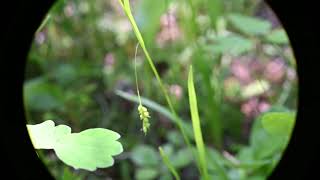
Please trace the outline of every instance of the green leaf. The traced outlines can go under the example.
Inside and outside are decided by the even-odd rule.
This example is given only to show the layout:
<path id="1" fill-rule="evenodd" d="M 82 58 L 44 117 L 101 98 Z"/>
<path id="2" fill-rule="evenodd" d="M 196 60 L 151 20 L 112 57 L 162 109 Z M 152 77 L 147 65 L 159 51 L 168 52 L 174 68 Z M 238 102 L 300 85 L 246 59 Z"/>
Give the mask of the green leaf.
<path id="1" fill-rule="evenodd" d="M 168 172 L 164 172 L 166 173 L 162 173 L 160 178 L 158 179 L 161 180 L 173 180 L 173 179 L 172 175 Z"/>
<path id="2" fill-rule="evenodd" d="M 137 180 L 152 180 L 156 178 L 159 174 L 158 170 L 154 168 L 141 168 L 143 169 L 139 169 L 136 171 L 135 178 Z"/>
<path id="3" fill-rule="evenodd" d="M 139 145 L 134 148 L 131 153 L 131 158 L 135 164 L 139 165 L 140 166 L 155 166 L 159 163 L 159 159 L 160 159 L 156 150 L 150 146 L 144 145 Z"/>
<path id="4" fill-rule="evenodd" d="M 268 33 L 271 29 L 271 25 L 268 21 L 253 17 L 243 15 L 239 14 L 230 14 L 228 17 L 232 25 L 243 33 L 251 36 L 252 35 L 262 35 Z"/>
<path id="5" fill-rule="evenodd" d="M 183 138 L 181 134 L 179 132 L 175 131 L 169 131 L 168 133 L 167 131 L 166 137 L 167 135 L 167 140 L 171 143 L 177 146 L 182 146 L 183 144 Z"/>
<path id="6" fill-rule="evenodd" d="M 94 128 L 83 131 L 79 133 L 71 133 L 71 128 L 65 125 L 54 126 L 54 121 L 49 120 L 40 124 L 34 125 L 27 125 L 28 130 L 33 144 L 36 149 L 53 149 L 60 160 L 61 160 L 68 165 L 73 167 L 76 169 L 83 169 L 93 171 L 97 168 L 105 168 L 113 165 L 114 161 L 112 156 L 120 154 L 123 150 L 122 144 L 115 140 L 120 138 L 119 134 L 113 131 L 107 129 L 99 128 Z"/>
<path id="7" fill-rule="evenodd" d="M 254 161 L 253 156 L 253 149 L 249 147 L 244 147 L 240 149 L 236 156 L 237 159 L 241 162 L 250 162 Z"/>
<path id="8" fill-rule="evenodd" d="M 217 28 L 217 23 L 218 19 L 223 13 L 224 8 L 224 4 L 223 0 L 206 0 L 205 3 L 207 4 L 206 8 L 208 9 L 208 13 L 210 17 L 211 22 L 215 27 L 215 31 Z"/>
<path id="9" fill-rule="evenodd" d="M 253 170 L 260 167 L 264 165 L 266 165 L 270 164 L 271 161 L 268 158 L 267 160 L 255 159 L 254 154 L 254 149 L 251 147 L 253 146 L 248 146 L 243 148 L 237 153 L 236 157 L 240 162 L 238 166 L 239 167 L 245 168 Z"/>
<path id="10" fill-rule="evenodd" d="M 278 112 L 271 112 L 273 113 L 268 113 L 263 116 L 261 121 L 263 126 L 267 131 L 268 132 L 273 135 L 284 136 L 288 136 L 290 135 L 294 125 L 295 121 L 295 115 L 294 113 Z"/>
<path id="11" fill-rule="evenodd" d="M 278 44 L 288 44 L 289 42 L 289 40 L 286 33 L 284 29 L 276 29 L 271 32 L 271 33 L 266 36 L 266 40 L 271 43 Z"/>
<path id="12" fill-rule="evenodd" d="M 165 143 L 167 144 L 162 145 L 162 149 L 165 154 L 169 157 L 171 157 L 174 152 L 174 148 L 173 144 L 169 143 Z"/>
<path id="13" fill-rule="evenodd" d="M 230 171 L 229 169 L 228 175 L 230 180 L 244 180 L 246 178 L 245 175 L 245 170 L 241 169 L 231 169 Z"/>
<path id="14" fill-rule="evenodd" d="M 24 99 L 27 107 L 33 110 L 42 111 L 48 111 L 54 109 L 61 108 L 63 105 L 63 92 L 59 87 L 54 85 L 50 83 L 44 78 L 36 78 L 25 82 L 24 87 Z"/>
<path id="15" fill-rule="evenodd" d="M 200 167 L 200 172 L 204 179 L 208 179 L 207 163 L 206 158 L 205 146 L 203 140 L 199 115 L 198 112 L 197 100 L 196 95 L 193 78 L 193 75 L 192 66 L 190 66 L 188 78 L 188 86 L 189 102 L 191 114 L 192 124 L 193 127 L 196 144 L 198 155 Z"/>
<path id="16" fill-rule="evenodd" d="M 54 149 L 58 157 L 65 163 L 79 170 L 79 168 L 88 170 L 93 171 L 97 168 L 105 168 L 113 165 L 114 163 L 112 156 L 120 154 L 123 150 L 121 143 L 115 141 L 120 138 L 119 134 L 113 131 L 107 129 L 99 128 L 94 128 L 83 131 L 79 133 L 74 133 L 64 137 L 60 142 L 56 144 Z"/>
<path id="17" fill-rule="evenodd" d="M 251 50 L 254 46 L 253 42 L 249 39 L 243 37 L 239 35 L 234 35 L 223 36 L 221 37 L 217 37 L 214 44 L 210 46 L 208 46 L 209 50 L 215 54 L 229 54 L 235 56 L 237 56 L 247 52 Z"/>
<path id="18" fill-rule="evenodd" d="M 181 149 L 177 152 L 170 158 L 172 163 L 174 167 L 179 169 L 187 166 L 192 163 L 193 159 L 192 155 L 193 157 L 192 151 L 188 148 L 184 148 L 182 149 Z"/>
<path id="19" fill-rule="evenodd" d="M 287 143 L 289 142 L 290 134 L 294 124 L 294 113 L 290 112 L 267 112 L 262 115 L 255 120 L 250 137 L 250 144 L 254 158 L 259 160 L 264 159 L 277 159 L 277 156 L 280 156 L 286 147 Z M 280 122 L 275 122 L 279 120 Z"/>
<path id="20" fill-rule="evenodd" d="M 52 76 L 56 79 L 59 84 L 64 85 L 70 86 L 70 82 L 71 83 L 75 81 L 76 81 L 78 74 L 77 70 L 75 66 L 70 64 L 61 64 L 52 71 Z"/>
<path id="21" fill-rule="evenodd" d="M 226 161 L 220 152 L 212 148 L 207 148 L 207 155 L 208 153 L 207 159 L 209 167 L 209 169 L 214 170 L 226 171 L 223 169 L 223 165 L 227 162 Z"/>
<path id="22" fill-rule="evenodd" d="M 48 120 L 44 122 L 36 125 L 27 125 L 27 128 L 30 135 L 31 140 L 35 149 L 53 149 L 59 140 L 65 136 L 71 134 L 71 128 L 67 126 L 63 125 L 55 126 L 54 122 L 52 120 Z"/>
<path id="23" fill-rule="evenodd" d="M 273 157 L 276 153 L 280 153 L 282 150 L 282 146 L 285 144 L 286 140 L 282 138 L 274 136 L 271 136 L 262 126 L 261 119 L 257 118 L 254 123 L 251 134 L 250 135 L 250 145 L 253 149 L 253 155 L 254 159 L 258 159 L 259 160 L 269 158 L 269 159 Z"/>

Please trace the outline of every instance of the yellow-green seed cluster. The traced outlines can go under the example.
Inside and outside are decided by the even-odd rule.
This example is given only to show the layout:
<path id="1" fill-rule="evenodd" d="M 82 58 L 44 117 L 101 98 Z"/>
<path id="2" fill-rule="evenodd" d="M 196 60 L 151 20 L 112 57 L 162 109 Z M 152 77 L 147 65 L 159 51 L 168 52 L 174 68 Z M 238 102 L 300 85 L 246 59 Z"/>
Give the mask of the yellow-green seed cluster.
<path id="1" fill-rule="evenodd" d="M 148 112 L 147 108 L 141 105 L 138 106 L 138 110 L 140 117 L 140 118 L 142 121 L 142 129 L 145 134 L 146 134 L 150 126 L 149 120 L 150 116 L 149 112 Z"/>

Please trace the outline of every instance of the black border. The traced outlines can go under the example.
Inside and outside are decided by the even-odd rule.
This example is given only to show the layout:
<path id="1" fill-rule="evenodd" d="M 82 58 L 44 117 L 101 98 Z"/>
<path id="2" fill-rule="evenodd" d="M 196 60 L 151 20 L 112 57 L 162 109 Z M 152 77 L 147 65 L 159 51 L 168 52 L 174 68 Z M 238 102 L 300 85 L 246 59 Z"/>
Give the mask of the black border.
<path id="1" fill-rule="evenodd" d="M 269 179 L 292 179 L 315 179 L 313 178 L 317 173 L 317 169 L 319 167 L 319 153 L 317 152 L 319 143 L 320 141 L 317 139 L 319 130 L 317 114 L 317 102 L 319 101 L 320 91 L 318 87 L 316 86 L 319 69 L 316 62 L 320 60 L 319 31 L 319 27 L 317 26 L 319 9 L 318 11 L 316 1 L 307 0 L 301 1 L 267 0 L 267 2 L 276 14 L 284 27 L 289 37 L 297 63 L 297 71 L 299 84 L 298 103 L 298 110 L 296 124 L 289 144 L 282 158 Z"/>
<path id="2" fill-rule="evenodd" d="M 1 128 L 0 133 L 1 141 L 3 145 L 1 151 L 2 175 L 9 175 L 10 179 L 52 179 L 52 177 L 39 159 L 34 151 L 25 127 L 26 121 L 24 116 L 24 112 L 22 98 L 22 86 L 27 54 L 31 44 L 34 33 L 49 9 L 56 0 L 36 0 L 30 1 L 20 0 L 16 0 L 5 6 L 1 5 L 0 17 L 2 18 L 1 25 L 1 29 L 5 31 L 0 35 L 1 39 L 0 54 L 0 78 L 1 82 L 0 105 Z M 317 117 L 317 107 L 315 102 L 319 100 L 320 93 L 319 89 L 314 85 L 317 83 L 317 71 L 320 67 L 316 65 L 316 61 L 320 61 L 320 46 L 316 43 L 320 43 L 318 34 L 320 31 L 316 26 L 319 21 L 317 18 L 316 1 L 296 1 L 274 0 L 267 0 L 267 2 L 276 14 L 287 32 L 297 60 L 299 83 L 299 101 L 296 125 L 289 145 L 282 159 L 269 179 L 312 179 L 313 175 L 317 173 L 319 158 L 316 151 L 319 140 L 317 134 L 319 126 L 316 125 Z"/>
<path id="3" fill-rule="evenodd" d="M 55 1 L 53 0 L 35 0 L 31 1 L 19 0 L 10 1 L 5 5 L 1 4 L 0 9 L 1 25 L 1 29 L 4 30 L 1 35 L 0 48 L 0 66 L 1 68 L 0 73 L 1 91 L 0 95 L 1 99 L 0 108 L 1 125 L 0 136 L 2 145 L 1 152 L 1 161 L 2 167 L 0 176 L 8 175 L 8 179 L 38 179 L 48 180 L 53 179 L 46 168 L 38 157 L 32 146 L 26 127 L 26 122 L 24 114 L 22 90 L 24 79 L 25 66 L 28 52 L 33 39 L 34 34 L 39 25 L 49 9 Z M 7 179 L 7 178 L 0 177 L 0 179 Z"/>

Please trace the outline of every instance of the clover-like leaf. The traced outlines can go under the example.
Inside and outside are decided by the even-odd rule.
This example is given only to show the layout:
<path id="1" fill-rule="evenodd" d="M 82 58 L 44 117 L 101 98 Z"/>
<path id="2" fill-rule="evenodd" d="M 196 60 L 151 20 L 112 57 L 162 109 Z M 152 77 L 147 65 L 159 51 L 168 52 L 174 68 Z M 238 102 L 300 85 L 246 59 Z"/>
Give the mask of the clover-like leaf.
<path id="1" fill-rule="evenodd" d="M 105 168 L 113 165 L 114 161 L 112 157 L 113 156 L 120 154 L 123 150 L 121 143 L 117 141 L 121 136 L 117 133 L 108 129 L 98 128 L 88 129 L 79 133 L 71 133 L 71 128 L 65 125 L 54 126 L 54 121 L 48 120 L 44 122 L 36 125 L 27 125 L 28 130 L 33 144 L 35 149 L 53 149 L 60 160 L 61 160 L 68 165 L 73 167 L 76 169 L 83 169 L 93 171 L 97 168 Z"/>
<path id="2" fill-rule="evenodd" d="M 64 137 L 60 142 L 56 144 L 54 149 L 58 157 L 65 163 L 79 170 L 79 168 L 88 170 L 93 171 L 97 168 L 103 168 L 108 167 L 113 165 L 114 163 L 112 156 L 120 154 L 123 150 L 122 146 L 119 142 L 115 141 L 120 138 L 119 134 L 110 130 L 105 129 L 101 128 L 95 128 L 83 131 L 79 133 L 74 133 Z"/>
<path id="3" fill-rule="evenodd" d="M 71 133 L 71 128 L 67 126 L 63 125 L 55 126 L 54 122 L 52 120 L 48 120 L 44 122 L 39 124 L 33 125 L 27 125 L 27 128 L 33 145 L 35 149 L 53 149 L 55 145 L 59 138 L 61 138 L 66 135 Z"/>
<path id="4" fill-rule="evenodd" d="M 265 159 L 276 159 L 277 155 L 281 154 L 286 147 L 290 139 L 291 132 L 293 128 L 295 121 L 295 113 L 288 111 L 279 112 L 279 108 L 271 108 L 272 109 L 257 118 L 254 122 L 251 133 L 250 140 L 250 146 L 252 149 L 252 154 L 254 158 L 260 160 Z"/>

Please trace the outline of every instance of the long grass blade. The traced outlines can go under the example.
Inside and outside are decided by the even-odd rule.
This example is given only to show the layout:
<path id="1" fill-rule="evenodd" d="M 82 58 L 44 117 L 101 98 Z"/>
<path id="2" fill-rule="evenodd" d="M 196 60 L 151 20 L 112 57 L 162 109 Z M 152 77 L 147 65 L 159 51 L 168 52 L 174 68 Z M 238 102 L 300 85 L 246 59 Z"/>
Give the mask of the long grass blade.
<path id="1" fill-rule="evenodd" d="M 201 130 L 200 120 L 198 112 L 197 102 L 196 95 L 193 78 L 192 66 L 190 66 L 189 74 L 188 79 L 188 85 L 189 101 L 191 114 L 192 122 L 194 133 L 197 149 L 198 153 L 199 161 L 201 172 L 202 175 L 205 180 L 209 180 L 208 170 L 207 169 L 206 156 L 205 147 Z"/>

